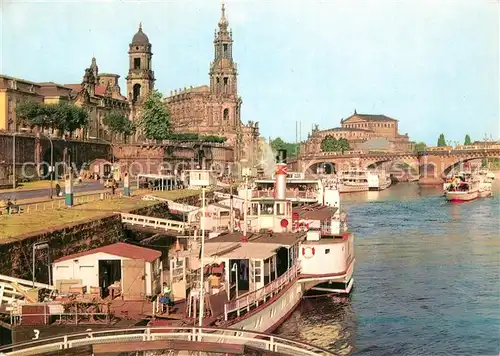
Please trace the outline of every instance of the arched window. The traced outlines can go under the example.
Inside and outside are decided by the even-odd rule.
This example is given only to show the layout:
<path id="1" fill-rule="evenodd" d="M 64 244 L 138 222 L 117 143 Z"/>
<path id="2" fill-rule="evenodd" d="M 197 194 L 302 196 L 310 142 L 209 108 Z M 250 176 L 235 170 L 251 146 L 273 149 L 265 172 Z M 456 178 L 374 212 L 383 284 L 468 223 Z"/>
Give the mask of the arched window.
<path id="1" fill-rule="evenodd" d="M 227 108 L 223 110 L 223 119 L 225 120 L 229 120 L 229 108 L 228 110 Z"/>
<path id="2" fill-rule="evenodd" d="M 133 101 L 135 101 L 140 97 L 141 91 L 141 85 L 137 83 L 133 87 Z"/>

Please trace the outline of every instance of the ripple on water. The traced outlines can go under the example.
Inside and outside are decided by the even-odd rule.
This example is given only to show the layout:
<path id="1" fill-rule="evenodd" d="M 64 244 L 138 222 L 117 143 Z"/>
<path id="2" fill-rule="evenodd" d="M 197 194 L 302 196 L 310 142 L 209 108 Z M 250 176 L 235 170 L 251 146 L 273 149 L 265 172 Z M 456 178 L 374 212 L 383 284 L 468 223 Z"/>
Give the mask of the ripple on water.
<path id="1" fill-rule="evenodd" d="M 279 334 L 320 345 L 340 354 L 377 355 L 496 355 L 500 349 L 500 285 L 498 276 L 500 271 L 500 224 L 499 219 L 500 197 L 479 200 L 465 204 L 449 204 L 433 190 L 423 193 L 411 185 L 400 185 L 383 192 L 378 199 L 358 197 L 343 199 L 345 208 L 348 212 L 350 228 L 355 234 L 356 254 L 355 287 L 348 303 L 337 304 L 330 299 L 306 300 L 278 330 Z"/>

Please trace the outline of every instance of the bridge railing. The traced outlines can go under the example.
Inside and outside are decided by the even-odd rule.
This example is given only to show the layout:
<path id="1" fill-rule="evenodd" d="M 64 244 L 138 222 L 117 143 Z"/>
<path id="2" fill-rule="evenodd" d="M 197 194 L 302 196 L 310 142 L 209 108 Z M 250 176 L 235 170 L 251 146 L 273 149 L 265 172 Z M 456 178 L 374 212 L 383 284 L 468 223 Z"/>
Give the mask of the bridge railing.
<path id="1" fill-rule="evenodd" d="M 195 343 L 206 342 L 211 343 L 243 345 L 281 354 L 301 356 L 310 355 L 334 355 L 333 353 L 323 348 L 273 335 L 248 331 L 216 328 L 184 327 L 162 326 L 160 327 L 148 327 L 95 331 L 84 333 L 69 334 L 0 347 L 0 354 L 8 356 L 25 356 L 41 354 L 48 354 L 62 350 L 89 345 L 107 344 L 112 349 L 112 344 L 155 341 L 160 340 L 181 340 Z M 130 351 L 134 351 L 134 345 L 130 345 Z"/>
<path id="2" fill-rule="evenodd" d="M 138 225 L 144 227 L 151 227 L 157 229 L 162 229 L 171 231 L 175 231 L 180 233 L 184 232 L 188 225 L 187 223 L 171 220 L 146 216 L 139 215 L 126 213 L 120 213 L 122 223 L 133 225 Z"/>

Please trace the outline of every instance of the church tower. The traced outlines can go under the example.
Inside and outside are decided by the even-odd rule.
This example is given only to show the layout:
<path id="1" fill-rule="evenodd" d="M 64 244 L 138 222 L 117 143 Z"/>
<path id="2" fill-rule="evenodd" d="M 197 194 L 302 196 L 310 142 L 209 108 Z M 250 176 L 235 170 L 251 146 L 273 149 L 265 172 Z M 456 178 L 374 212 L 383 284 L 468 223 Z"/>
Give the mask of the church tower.
<path id="1" fill-rule="evenodd" d="M 210 91 L 213 97 L 217 98 L 217 101 L 224 103 L 220 109 L 220 113 L 214 113 L 215 118 L 214 122 L 218 122 L 225 127 L 237 127 L 240 123 L 240 112 L 241 100 L 238 96 L 237 85 L 237 65 L 233 60 L 232 49 L 233 41 L 232 36 L 232 32 L 229 28 L 229 24 L 226 18 L 224 2 L 222 3 L 221 16 L 218 26 L 214 36 L 214 60 L 211 62 L 209 75 L 210 77 Z"/>
<path id="2" fill-rule="evenodd" d="M 151 45 L 147 36 L 142 30 L 142 26 L 140 23 L 138 31 L 134 36 L 129 46 L 129 67 L 128 76 L 126 77 L 127 85 L 127 93 L 128 99 L 134 104 L 139 103 L 154 89 L 154 73 L 152 70 L 152 58 Z"/>

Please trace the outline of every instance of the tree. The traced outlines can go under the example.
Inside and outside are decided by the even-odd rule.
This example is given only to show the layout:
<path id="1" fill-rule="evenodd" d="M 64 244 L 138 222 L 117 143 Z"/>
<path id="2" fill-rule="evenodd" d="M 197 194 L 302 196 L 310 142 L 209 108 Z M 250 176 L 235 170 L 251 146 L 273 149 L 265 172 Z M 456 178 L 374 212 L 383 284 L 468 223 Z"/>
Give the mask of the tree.
<path id="1" fill-rule="evenodd" d="M 344 138 L 337 139 L 331 135 L 327 135 L 322 141 L 321 144 L 321 148 L 323 152 L 344 152 L 350 150 L 350 145 L 348 140 Z"/>
<path id="2" fill-rule="evenodd" d="M 32 128 L 37 127 L 43 130 L 45 128 L 51 126 L 47 116 L 48 111 L 44 109 L 46 105 L 30 100 L 17 104 L 16 109 L 16 113 L 19 118 Z"/>
<path id="3" fill-rule="evenodd" d="M 414 148 L 414 152 L 421 152 L 425 151 L 427 147 L 425 143 L 423 142 L 419 142 L 415 144 Z"/>
<path id="4" fill-rule="evenodd" d="M 440 147 L 447 146 L 445 138 L 443 133 L 441 133 L 438 139 L 437 146 Z"/>
<path id="5" fill-rule="evenodd" d="M 107 113 L 102 122 L 109 128 L 112 133 L 124 134 L 125 137 L 131 135 L 135 130 L 135 124 L 131 121 L 124 115 L 119 112 L 113 111 Z"/>
<path id="6" fill-rule="evenodd" d="M 321 148 L 323 152 L 335 152 L 339 150 L 339 143 L 336 138 L 329 135 L 327 135 L 322 141 L 320 145 Z"/>
<path id="7" fill-rule="evenodd" d="M 343 153 L 350 150 L 350 146 L 349 141 L 345 138 L 340 138 L 338 141 L 338 145 L 339 151 L 341 151 Z"/>
<path id="8" fill-rule="evenodd" d="M 27 101 L 20 104 L 16 108 L 16 112 L 22 120 L 26 122 L 31 127 L 37 127 L 42 130 L 46 128 L 58 129 L 62 135 L 67 130 L 70 134 L 74 131 L 87 125 L 88 121 L 88 112 L 82 108 L 69 103 L 47 104 L 39 103 L 32 101 Z"/>
<path id="9" fill-rule="evenodd" d="M 464 145 L 470 145 L 472 144 L 470 136 L 467 134 L 466 134 L 464 142 Z"/>
<path id="10" fill-rule="evenodd" d="M 287 152 L 287 156 L 290 157 L 295 157 L 298 151 L 298 145 L 299 144 L 286 142 L 279 137 L 275 138 L 277 139 L 271 140 L 270 141 L 270 145 L 272 150 L 275 152 L 280 149 L 285 149 Z"/>
<path id="11" fill-rule="evenodd" d="M 72 133 L 76 130 L 82 128 L 88 124 L 88 112 L 84 108 L 67 103 L 57 103 L 59 104 L 48 105 L 47 108 L 49 115 L 51 126 L 58 129 L 61 134 L 68 132 L 71 138 Z"/>
<path id="12" fill-rule="evenodd" d="M 156 90 L 152 90 L 147 97 L 143 105 L 140 118 L 140 124 L 143 130 L 145 137 L 149 139 L 160 140 L 168 139 L 170 132 L 170 115 L 162 100 L 162 94 Z"/>

